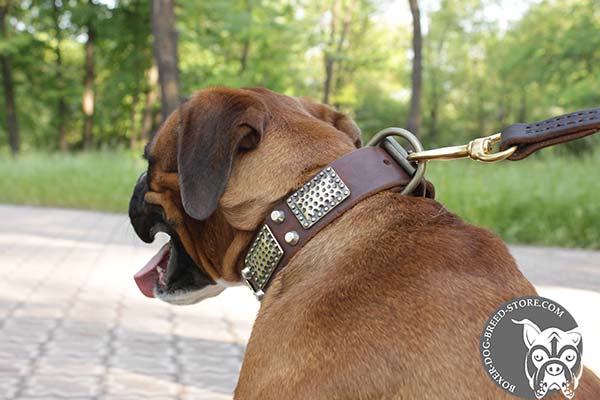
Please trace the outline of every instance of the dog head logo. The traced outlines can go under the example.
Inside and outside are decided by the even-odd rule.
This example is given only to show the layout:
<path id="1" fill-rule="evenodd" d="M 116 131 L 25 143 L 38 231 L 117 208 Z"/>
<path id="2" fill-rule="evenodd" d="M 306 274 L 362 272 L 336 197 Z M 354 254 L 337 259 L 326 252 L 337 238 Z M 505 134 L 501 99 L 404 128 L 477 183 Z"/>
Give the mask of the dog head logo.
<path id="1" fill-rule="evenodd" d="M 519 321 L 513 319 L 512 322 L 523 326 L 523 339 L 527 349 L 527 353 L 525 357 L 525 371 L 531 388 L 535 394 L 536 398 L 540 399 L 557 390 L 561 391 L 566 398 L 572 399 L 583 370 L 579 345 L 581 341 L 581 334 L 576 328 L 569 331 L 564 331 L 557 328 L 551 327 L 542 331 L 536 324 L 526 318 Z"/>

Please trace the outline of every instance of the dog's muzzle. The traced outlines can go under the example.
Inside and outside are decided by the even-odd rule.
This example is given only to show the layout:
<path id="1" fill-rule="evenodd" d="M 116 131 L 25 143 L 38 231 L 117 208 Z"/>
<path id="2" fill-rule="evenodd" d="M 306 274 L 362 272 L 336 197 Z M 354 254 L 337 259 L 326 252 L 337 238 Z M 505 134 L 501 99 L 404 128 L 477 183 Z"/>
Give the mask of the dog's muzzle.
<path id="1" fill-rule="evenodd" d="M 153 242 L 156 235 L 161 231 L 171 238 L 148 262 L 143 268 L 134 275 L 134 279 L 141 292 L 148 297 L 156 297 L 173 304 L 191 304 L 219 293 L 224 288 L 215 283 L 191 258 L 186 251 L 178 235 L 167 223 L 162 207 L 148 203 L 143 199 L 149 190 L 147 174 L 143 173 L 139 178 L 136 184 L 130 201 L 129 216 L 135 231 L 142 241 L 149 243 Z"/>

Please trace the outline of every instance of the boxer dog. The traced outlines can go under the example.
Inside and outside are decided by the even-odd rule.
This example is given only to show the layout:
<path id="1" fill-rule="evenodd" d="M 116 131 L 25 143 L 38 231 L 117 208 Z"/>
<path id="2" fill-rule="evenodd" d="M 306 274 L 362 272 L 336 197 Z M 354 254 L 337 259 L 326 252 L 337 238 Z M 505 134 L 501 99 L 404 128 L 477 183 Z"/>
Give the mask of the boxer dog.
<path id="1" fill-rule="evenodd" d="M 261 303 L 235 391 L 235 399 L 279 400 L 304 399 L 491 399 L 510 398 L 487 377 L 479 356 L 479 337 L 486 321 L 500 303 L 537 292 L 520 272 L 504 244 L 492 232 L 468 224 L 431 199 L 406 196 L 387 190 L 364 199 L 316 234 L 273 279 Z M 298 189 L 323 167 L 361 146 L 360 130 L 351 119 L 329 107 L 306 99 L 284 96 L 262 88 L 235 89 L 216 87 L 196 92 L 170 115 L 145 149 L 149 167 L 136 184 L 130 205 L 130 219 L 140 239 L 150 243 L 157 232 L 166 232 L 171 239 L 137 276 L 143 293 L 176 304 L 190 304 L 220 293 L 225 287 L 240 283 L 245 253 L 262 222 L 276 203 Z M 589 371 L 584 371 L 576 395 L 578 399 L 597 399 L 600 392 L 600 381 Z"/>
<path id="2" fill-rule="evenodd" d="M 535 396 L 540 399 L 546 396 L 549 391 L 561 391 L 566 398 L 573 398 L 583 370 L 580 349 L 581 335 L 577 328 L 566 332 L 556 328 L 548 328 L 543 331 L 534 323 L 526 318 L 520 321 L 511 320 L 516 324 L 523 324 L 523 339 L 528 350 L 525 359 L 525 369 L 531 389 L 535 390 Z"/>

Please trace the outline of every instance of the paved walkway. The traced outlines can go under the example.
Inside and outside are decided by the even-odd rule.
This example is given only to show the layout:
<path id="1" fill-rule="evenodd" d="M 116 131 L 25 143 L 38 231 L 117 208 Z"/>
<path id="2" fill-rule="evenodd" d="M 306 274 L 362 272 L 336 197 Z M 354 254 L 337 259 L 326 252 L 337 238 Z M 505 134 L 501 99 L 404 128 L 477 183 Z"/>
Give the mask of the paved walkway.
<path id="1" fill-rule="evenodd" d="M 0 351 L 0 399 L 150 399 L 230 399 L 258 304 L 245 288 L 231 288 L 218 297 L 193 306 L 176 307 L 142 297 L 130 277 L 146 262 L 160 244 L 145 245 L 136 238 L 125 216 L 80 211 L 8 206 L 0 206 Z M 600 373 L 600 319 L 594 306 L 600 304 L 600 253 L 516 246 L 512 249 L 527 276 L 537 285 L 541 294 L 553 298 L 572 312 L 584 331 L 587 363 Z"/>

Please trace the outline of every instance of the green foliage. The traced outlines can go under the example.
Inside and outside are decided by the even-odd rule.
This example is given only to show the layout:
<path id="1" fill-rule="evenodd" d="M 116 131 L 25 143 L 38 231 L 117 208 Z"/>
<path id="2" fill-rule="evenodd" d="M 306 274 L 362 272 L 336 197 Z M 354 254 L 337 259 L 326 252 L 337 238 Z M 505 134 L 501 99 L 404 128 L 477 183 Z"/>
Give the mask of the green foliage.
<path id="1" fill-rule="evenodd" d="M 181 0 L 176 3 L 182 94 L 210 85 L 263 86 L 292 95 L 307 95 L 319 100 L 323 96 L 325 54 L 335 61 L 331 103 L 354 117 L 368 136 L 384 127 L 405 125 L 410 92 L 411 30 L 409 24 L 399 24 L 387 15 L 395 3 L 388 0 L 340 0 L 336 16 L 337 30 L 330 34 L 334 0 L 237 0 L 205 1 Z M 513 122 L 546 118 L 559 113 L 600 105 L 600 3 L 596 0 L 526 0 L 528 7 L 522 17 L 503 27 L 491 13 L 494 6 L 510 7 L 510 3 L 478 0 L 420 1 L 425 29 L 424 49 L 422 137 L 427 146 L 454 144 L 475 136 L 492 133 Z M 140 134 L 142 117 L 151 88 L 147 75 L 153 61 L 149 1 L 59 0 L 26 0 L 14 2 L 9 12 L 7 37 L 0 39 L 0 53 L 10 55 L 13 66 L 19 119 L 25 148 L 56 149 L 59 125 L 64 122 L 70 148 L 80 148 L 83 115 L 81 105 L 86 26 L 93 25 L 96 31 L 94 140 L 97 148 L 125 147 Z M 338 48 L 345 12 L 354 3 L 344 44 Z M 159 123 L 159 101 L 150 105 L 155 128 Z M 65 100 L 67 111 L 64 116 L 56 115 L 59 98 Z M 569 146 L 570 152 L 582 152 L 584 145 Z M 57 48 L 62 53 L 62 66 L 57 65 Z M 6 147 L 6 134 L 1 134 L 0 148 Z M 5 126 L 4 113 L 0 113 L 0 125 Z"/>

